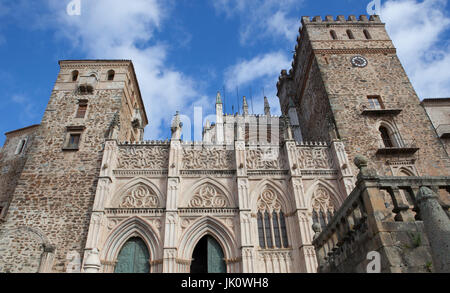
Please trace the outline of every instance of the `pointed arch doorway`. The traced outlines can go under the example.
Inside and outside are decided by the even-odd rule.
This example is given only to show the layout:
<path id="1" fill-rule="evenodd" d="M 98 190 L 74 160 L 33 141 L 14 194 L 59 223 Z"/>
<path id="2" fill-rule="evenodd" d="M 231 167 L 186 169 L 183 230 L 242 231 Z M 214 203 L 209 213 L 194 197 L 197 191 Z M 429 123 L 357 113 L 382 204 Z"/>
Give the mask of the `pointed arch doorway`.
<path id="1" fill-rule="evenodd" d="M 226 265 L 224 259 L 224 254 L 222 249 L 219 243 L 210 235 L 206 235 L 199 241 L 194 249 L 192 257 L 192 261 L 190 269 L 190 273 L 226 273 Z"/>
<path id="2" fill-rule="evenodd" d="M 150 271 L 149 261 L 150 257 L 148 249 L 146 245 L 142 239 L 138 237 L 133 237 L 128 240 L 123 246 L 119 254 L 117 259 L 117 263 L 115 267 L 115 273 L 149 273 Z"/>

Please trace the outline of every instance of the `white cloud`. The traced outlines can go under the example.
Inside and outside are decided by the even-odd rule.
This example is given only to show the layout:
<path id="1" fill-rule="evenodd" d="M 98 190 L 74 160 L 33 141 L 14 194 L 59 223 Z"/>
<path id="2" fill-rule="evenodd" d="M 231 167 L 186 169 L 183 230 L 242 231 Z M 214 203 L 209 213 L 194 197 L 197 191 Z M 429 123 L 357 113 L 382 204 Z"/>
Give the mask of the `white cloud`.
<path id="1" fill-rule="evenodd" d="M 242 44 L 253 43 L 258 39 L 268 37 L 277 38 L 281 37 L 291 41 L 295 40 L 300 22 L 300 18 L 296 13 L 303 0 L 248 0 L 244 1 L 240 0 L 215 0 L 214 5 L 216 11 L 223 13 L 228 17 L 239 16 L 241 23 L 240 40 Z"/>
<path id="2" fill-rule="evenodd" d="M 290 64 L 290 58 L 279 51 L 257 56 L 249 60 L 244 60 L 226 69 L 225 76 L 226 86 L 229 88 L 246 85 L 254 81 L 262 78 L 267 79 L 267 78 L 272 79 L 278 76 L 282 68 L 288 68 Z"/>
<path id="3" fill-rule="evenodd" d="M 425 0 L 421 2 L 414 0 L 391 0 L 384 3 L 381 12 L 381 18 L 385 22 L 389 34 L 398 50 L 398 54 L 420 98 L 421 99 L 431 97 L 448 97 L 450 94 L 450 50 L 449 41 L 442 41 L 443 33 L 450 28 L 450 18 L 444 13 L 447 0 Z"/>
<path id="4" fill-rule="evenodd" d="M 184 114 L 189 115 L 186 111 L 190 112 L 193 104 L 202 104 L 205 108 L 209 107 L 205 96 L 199 93 L 194 81 L 189 77 L 173 68 L 167 66 L 167 57 L 168 45 L 156 41 L 154 37 L 155 31 L 161 29 L 163 21 L 167 18 L 170 8 L 162 6 L 168 2 L 156 0 L 134 0 L 132 4 L 122 0 L 108 0 L 82 1 L 81 16 L 70 16 L 66 14 L 65 6 L 67 3 L 55 0 L 49 0 L 49 4 L 53 13 L 58 16 L 56 22 L 52 24 L 57 31 L 57 35 L 70 40 L 76 49 L 81 49 L 87 58 L 100 59 L 131 59 L 134 65 L 150 123 L 145 132 L 146 139 L 152 139 L 165 138 L 164 135 L 170 127 L 171 118 L 178 109 Z"/>
<path id="5" fill-rule="evenodd" d="M 261 97 L 253 100 L 254 106 L 253 104 L 254 113 L 263 113 L 264 106 L 264 102 L 262 98 L 265 94 L 268 98 L 272 108 L 272 114 L 280 114 L 279 102 L 276 96 L 276 89 L 275 85 L 282 68 L 289 68 L 291 60 L 289 56 L 279 51 L 257 56 L 249 60 L 243 60 L 225 70 L 225 83 L 228 89 L 233 90 L 237 87 L 244 88 L 257 85 L 253 94 L 254 97 Z M 262 88 L 264 88 L 264 93 L 262 92 Z"/>

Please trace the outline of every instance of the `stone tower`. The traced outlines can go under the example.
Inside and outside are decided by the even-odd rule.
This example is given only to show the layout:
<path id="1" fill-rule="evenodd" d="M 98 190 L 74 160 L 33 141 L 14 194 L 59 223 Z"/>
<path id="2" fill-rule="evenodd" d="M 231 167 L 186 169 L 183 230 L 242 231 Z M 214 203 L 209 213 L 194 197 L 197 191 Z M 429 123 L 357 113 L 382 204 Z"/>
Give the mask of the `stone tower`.
<path id="1" fill-rule="evenodd" d="M 367 17 L 363 15 L 357 19 L 354 15 L 348 18 L 327 16 L 323 19 L 319 16 L 302 18 L 302 24 L 290 72 L 283 70 L 277 86 L 283 115 L 289 115 L 289 100 L 293 99 L 299 118 L 303 139 L 307 141 L 341 139 L 345 144 L 351 162 L 358 153 L 368 157 L 372 168 L 378 169 L 379 175 L 402 176 L 449 175 L 450 171 L 449 159 L 424 109 L 399 60 L 393 43 L 387 33 L 385 27 L 378 16 Z"/>
<path id="2" fill-rule="evenodd" d="M 101 170 L 108 166 L 101 166 L 105 138 L 111 138 L 127 141 L 142 141 L 144 128 L 148 123 L 132 62 L 125 60 L 116 61 L 108 60 L 90 60 L 78 61 L 60 61 L 60 71 L 40 126 L 28 154 L 28 158 L 21 175 L 11 201 L 0 230 L 0 245 L 1 271 L 12 272 L 58 272 L 78 270 L 85 245 L 94 198 L 98 182 L 108 181 L 108 178 L 97 177 Z"/>

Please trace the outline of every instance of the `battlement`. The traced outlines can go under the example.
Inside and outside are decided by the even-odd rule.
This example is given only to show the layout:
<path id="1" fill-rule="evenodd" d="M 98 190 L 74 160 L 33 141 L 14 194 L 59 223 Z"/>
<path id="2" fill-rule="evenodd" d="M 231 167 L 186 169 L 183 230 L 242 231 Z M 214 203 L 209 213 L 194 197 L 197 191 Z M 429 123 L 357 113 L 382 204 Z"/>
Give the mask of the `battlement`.
<path id="1" fill-rule="evenodd" d="M 372 15 L 369 17 L 366 15 L 362 15 L 357 19 L 355 15 L 351 15 L 346 19 L 344 15 L 338 15 L 335 19 L 332 15 L 327 15 L 323 20 L 321 16 L 310 17 L 308 16 L 304 16 L 300 19 L 303 26 L 309 24 L 344 24 L 348 25 L 349 24 L 372 23 L 382 23 L 380 17 L 377 15 Z"/>

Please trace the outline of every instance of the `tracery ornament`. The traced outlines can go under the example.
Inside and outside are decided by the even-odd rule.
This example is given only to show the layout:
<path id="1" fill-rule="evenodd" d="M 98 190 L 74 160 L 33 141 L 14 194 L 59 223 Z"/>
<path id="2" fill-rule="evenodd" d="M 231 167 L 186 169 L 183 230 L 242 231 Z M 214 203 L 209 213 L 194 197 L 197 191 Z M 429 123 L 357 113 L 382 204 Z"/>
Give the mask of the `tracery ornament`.
<path id="1" fill-rule="evenodd" d="M 248 169 L 251 170 L 274 169 L 279 169 L 283 166 L 283 162 L 278 149 L 270 148 L 265 149 L 246 150 L 246 164 Z"/>
<path id="2" fill-rule="evenodd" d="M 258 200 L 257 205 L 258 210 L 257 219 L 259 242 L 259 246 L 264 249 L 287 248 L 289 244 L 288 243 L 286 223 L 285 215 L 282 210 L 282 206 L 276 193 L 270 189 L 265 189 L 261 194 Z"/>
<path id="3" fill-rule="evenodd" d="M 298 165 L 300 169 L 332 169 L 333 163 L 332 159 L 327 148 L 297 148 L 297 159 Z"/>
<path id="4" fill-rule="evenodd" d="M 312 202 L 312 206 L 313 214 L 312 212 L 313 223 L 317 223 L 321 225 L 322 229 L 328 224 L 335 212 L 335 208 L 331 202 L 331 197 L 328 190 L 320 186 L 314 193 Z"/>
<path id="5" fill-rule="evenodd" d="M 145 185 L 139 184 L 128 191 L 125 196 L 121 199 L 120 208 L 157 208 L 159 204 L 158 196 L 154 193 L 152 189 Z"/>
<path id="6" fill-rule="evenodd" d="M 167 169 L 168 164 L 169 152 L 168 148 L 155 146 L 150 147 L 146 146 L 140 147 L 132 147 L 128 146 L 126 147 L 121 147 L 119 150 L 118 162 L 117 167 L 119 169 L 133 170 L 136 169 Z"/>
<path id="7" fill-rule="evenodd" d="M 281 205 L 278 200 L 278 198 L 274 191 L 270 190 L 271 189 L 267 189 L 262 192 L 258 201 L 258 210 L 262 212 L 266 211 L 270 213 L 274 211 L 279 212 L 281 209 Z"/>
<path id="8" fill-rule="evenodd" d="M 227 206 L 227 200 L 225 195 L 214 186 L 210 184 L 205 184 L 197 189 L 189 203 L 189 207 L 196 208 L 222 208 Z"/>
<path id="9" fill-rule="evenodd" d="M 183 157 L 182 168 L 186 170 L 198 169 L 202 170 L 219 169 L 231 169 L 233 166 L 233 155 L 231 151 L 225 150 L 221 150 L 213 148 L 207 148 L 202 150 L 190 149 L 183 149 Z"/>

